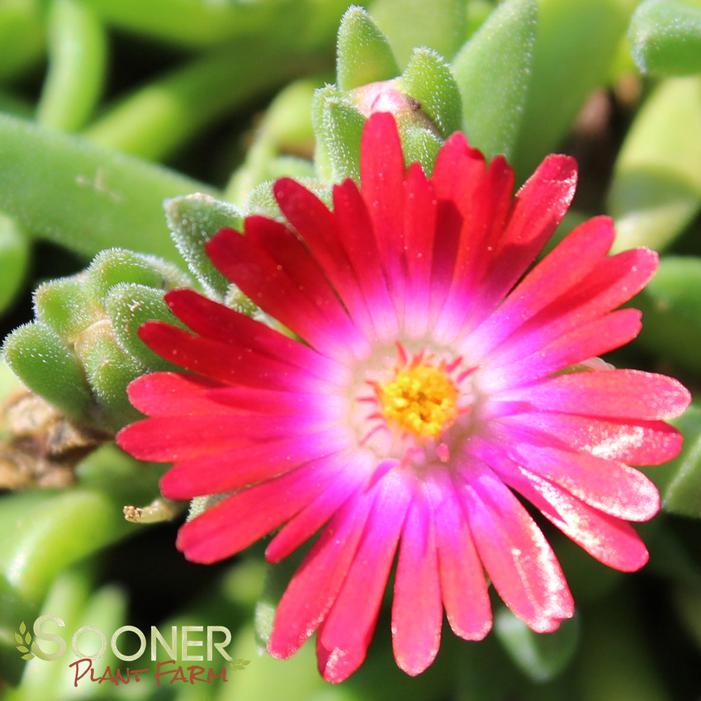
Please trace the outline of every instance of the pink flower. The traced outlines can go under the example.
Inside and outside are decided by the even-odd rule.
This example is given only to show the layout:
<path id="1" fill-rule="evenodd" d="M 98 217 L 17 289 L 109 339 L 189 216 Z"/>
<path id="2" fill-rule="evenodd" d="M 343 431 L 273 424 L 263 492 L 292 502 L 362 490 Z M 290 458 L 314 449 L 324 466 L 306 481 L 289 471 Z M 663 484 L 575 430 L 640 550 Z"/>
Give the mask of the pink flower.
<path id="1" fill-rule="evenodd" d="M 646 563 L 648 551 L 628 522 L 649 520 L 660 509 L 657 489 L 633 465 L 659 464 L 677 455 L 682 438 L 663 421 L 679 415 L 689 403 L 689 392 L 674 379 L 639 371 L 615 369 L 595 358 L 632 340 L 640 330 L 640 312 L 620 306 L 642 289 L 657 267 L 657 254 L 644 248 L 608 256 L 614 236 L 611 220 L 599 216 L 579 226 L 540 262 L 528 270 L 566 212 L 575 191 L 576 165 L 571 157 L 551 154 L 513 197 L 513 172 L 501 156 L 489 163 L 457 133 L 444 144 L 430 180 L 415 162 L 406 171 L 393 117 L 379 112 L 368 119 L 361 147 L 361 189 L 351 179 L 333 189 L 333 212 L 294 180 L 280 179 L 273 189 L 287 224 L 254 215 L 246 219 L 243 234 L 222 229 L 206 247 L 216 266 L 294 338 L 186 289 L 168 293 L 165 301 L 192 333 L 158 322 L 145 323 L 139 334 L 152 350 L 190 372 L 143 375 L 130 386 L 130 401 L 149 417 L 121 431 L 118 443 L 137 458 L 175 463 L 162 480 L 163 495 L 176 500 L 221 493 L 227 498 L 182 527 L 176 544 L 190 560 L 207 564 L 231 556 L 275 530 L 265 555 L 277 563 L 319 531 L 313 547 L 289 584 L 277 611 L 268 650 L 277 657 L 290 657 L 315 631 L 320 669 L 327 680 L 341 682 L 363 664 L 390 571 L 398 551 L 392 610 L 393 648 L 398 665 L 412 676 L 429 667 L 439 648 L 443 610 L 455 634 L 470 641 L 484 638 L 491 626 L 488 580 L 511 610 L 537 632 L 552 631 L 573 614 L 573 599 L 554 553 L 517 495 L 523 498 L 595 558 L 616 570 L 635 571 Z"/>

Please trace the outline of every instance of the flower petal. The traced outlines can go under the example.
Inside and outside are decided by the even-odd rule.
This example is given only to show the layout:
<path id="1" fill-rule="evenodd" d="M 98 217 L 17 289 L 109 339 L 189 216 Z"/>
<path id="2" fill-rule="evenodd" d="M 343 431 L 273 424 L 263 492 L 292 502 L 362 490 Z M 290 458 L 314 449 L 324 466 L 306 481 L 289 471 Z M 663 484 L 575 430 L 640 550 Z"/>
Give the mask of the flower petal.
<path id="1" fill-rule="evenodd" d="M 318 627 L 333 604 L 356 554 L 374 499 L 374 494 L 362 494 L 347 503 L 324 530 L 292 578 L 277 607 L 271 636 L 268 642 L 268 650 L 274 658 L 287 658 L 296 652 Z"/>
<path id="2" fill-rule="evenodd" d="M 441 471 L 430 475 L 428 482 L 428 491 L 433 510 L 438 551 L 442 597 L 449 623 L 455 634 L 467 640 L 481 640 L 488 634 L 492 625 L 491 607 L 483 567 L 478 557 L 466 515 L 458 499 L 451 477 Z"/>
<path id="3" fill-rule="evenodd" d="M 290 518 L 329 486 L 344 466 L 341 457 L 335 456 L 308 463 L 289 473 L 246 489 L 234 494 L 183 525 L 178 533 L 177 546 L 190 561 L 208 564 L 233 555 L 252 544 Z"/>
<path id="4" fill-rule="evenodd" d="M 326 680 L 336 683 L 343 681 L 362 664 L 376 624 L 381 602 L 411 497 L 410 490 L 395 470 L 384 475 L 375 487 L 376 499 L 364 534 L 342 587 L 335 602 L 318 633 L 318 646 L 324 654 L 318 658 L 320 671 Z"/>
<path id="5" fill-rule="evenodd" d="M 557 376 L 534 385 L 504 393 L 504 399 L 525 400 L 541 410 L 594 416 L 643 420 L 670 419 L 680 415 L 689 405 L 691 398 L 688 390 L 675 379 L 657 374 L 634 370 L 623 369 L 572 373 Z"/>
<path id="6" fill-rule="evenodd" d="M 593 557 L 609 567 L 626 572 L 636 571 L 645 565 L 649 559 L 647 549 L 634 529 L 626 522 L 604 514 L 582 502 L 570 493 L 545 479 L 522 469 L 522 479 L 517 478 L 513 474 L 508 477 L 511 484 L 540 510 L 552 523 Z"/>
<path id="7" fill-rule="evenodd" d="M 161 491 L 168 499 L 190 499 L 195 497 L 230 491 L 286 473 L 308 461 L 340 452 L 349 448 L 349 441 L 335 430 L 258 442 L 247 442 L 243 440 L 236 448 L 177 463 L 161 478 Z"/>
<path id="8" fill-rule="evenodd" d="M 438 565 L 438 557 L 431 509 L 421 494 L 417 493 L 414 497 L 403 528 L 395 580 L 392 614 L 392 637 L 394 656 L 400 669 L 412 676 L 420 674 L 434 661 L 440 646 L 442 618 L 442 610 Z"/>
<path id="9" fill-rule="evenodd" d="M 559 626 L 560 621 L 573 616 L 573 601 L 560 567 L 551 549 L 539 528 L 514 496 L 490 470 L 475 463 L 464 476 L 466 480 L 460 488 L 467 509 L 471 528 L 480 557 L 498 593 L 510 609 L 536 632 L 551 632 Z"/>

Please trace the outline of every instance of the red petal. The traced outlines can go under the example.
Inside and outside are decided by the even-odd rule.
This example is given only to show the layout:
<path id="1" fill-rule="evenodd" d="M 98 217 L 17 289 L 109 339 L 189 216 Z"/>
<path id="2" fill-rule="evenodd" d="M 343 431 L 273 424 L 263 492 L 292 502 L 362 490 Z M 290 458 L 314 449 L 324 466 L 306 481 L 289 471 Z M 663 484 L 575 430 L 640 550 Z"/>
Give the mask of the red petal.
<path id="1" fill-rule="evenodd" d="M 323 620 L 336 598 L 355 555 L 373 502 L 373 495 L 365 494 L 349 502 L 333 519 L 320 536 L 291 580 L 277 607 L 272 633 L 268 643 L 268 651 L 276 658 L 287 658 L 294 654 L 314 632 Z"/>
<path id="2" fill-rule="evenodd" d="M 165 301 L 176 316 L 195 332 L 210 339 L 238 348 L 246 348 L 270 357 L 287 362 L 324 379 L 330 379 L 343 373 L 343 366 L 327 357 L 250 317 L 226 306 L 213 301 L 192 290 L 181 289 L 168 292 L 165 296 Z"/>
<path id="3" fill-rule="evenodd" d="M 438 569 L 438 557 L 431 510 L 422 495 L 416 495 L 409 512 L 403 529 L 395 581 L 392 615 L 392 635 L 394 655 L 398 666 L 408 674 L 414 676 L 424 671 L 434 660 L 440 647 L 442 616 L 441 596 Z"/>
<path id="4" fill-rule="evenodd" d="M 339 336 L 339 328 L 328 321 L 314 300 L 314 292 L 318 277 L 298 279 L 298 274 L 308 272 L 308 268 L 298 268 L 296 264 L 287 260 L 285 265 L 274 258 L 255 241 L 255 237 L 243 236 L 231 230 L 223 229 L 206 244 L 207 251 L 214 263 L 225 276 L 240 287 L 251 300 L 283 324 L 300 335 L 325 354 L 346 356 L 347 352 Z M 249 219 L 245 221 L 247 228 L 270 225 L 274 222 L 264 223 L 263 218 Z M 307 294 L 307 288 L 311 289 L 311 294 Z M 338 319 L 331 320 L 340 323 Z"/>
<path id="5" fill-rule="evenodd" d="M 162 357 L 184 368 L 221 383 L 246 385 L 279 390 L 289 390 L 303 392 L 329 392 L 337 389 L 331 384 L 314 377 L 305 370 L 267 356 L 252 352 L 244 347 L 238 347 L 204 338 L 194 336 L 180 329 L 161 322 L 147 322 L 139 328 L 139 336 L 151 349 Z"/>
<path id="6" fill-rule="evenodd" d="M 537 507 L 552 523 L 593 557 L 609 567 L 626 572 L 636 571 L 645 565 L 648 560 L 647 549 L 636 532 L 628 523 L 604 514 L 582 502 L 565 490 L 538 476 L 525 470 L 521 470 L 522 476 L 508 478 L 515 488 Z"/>
<path id="7" fill-rule="evenodd" d="M 471 528 L 480 557 L 498 593 L 511 610 L 537 632 L 551 632 L 559 626 L 559 621 L 573 616 L 573 601 L 560 567 L 551 549 L 539 528 L 511 492 L 489 470 L 473 465 L 462 490 L 468 512 Z"/>
<path id="8" fill-rule="evenodd" d="M 494 253 L 494 264 L 486 269 L 484 297 L 492 303 L 498 302 L 520 278 L 558 226 L 570 205 L 575 192 L 577 176 L 577 163 L 572 157 L 560 155 L 551 155 L 546 157 L 534 173 L 518 192 L 512 214 Z"/>
<path id="9" fill-rule="evenodd" d="M 168 499 L 190 499 L 194 497 L 230 491 L 281 475 L 311 460 L 343 451 L 349 447 L 348 441 L 338 436 L 337 432 L 327 432 L 254 443 L 244 443 L 232 450 L 177 463 L 161 479 L 161 490 Z"/>
<path id="10" fill-rule="evenodd" d="M 404 190 L 404 159 L 396 123 L 392 114 L 379 112 L 370 116 L 363 131 L 361 142 L 360 173 L 362 195 L 367 207 L 385 269 L 388 273 L 395 287 L 401 287 L 402 273 L 400 262 L 404 248 L 403 210 Z"/>
<path id="11" fill-rule="evenodd" d="M 396 311 L 389 293 L 388 282 L 381 263 L 380 252 L 365 204 L 353 180 L 347 180 L 340 185 L 336 185 L 333 190 L 334 211 L 340 237 L 364 296 L 378 334 L 384 340 L 395 337 L 398 330 Z"/>
<path id="12" fill-rule="evenodd" d="M 435 473 L 430 477 L 429 489 L 434 515 L 438 549 L 442 597 L 449 623 L 455 634 L 467 640 L 481 640 L 489 633 L 492 623 L 491 607 L 483 567 L 478 557 L 465 513 L 457 497 L 451 478 L 445 473 Z"/>
<path id="13" fill-rule="evenodd" d="M 130 383 L 127 389 L 129 399 L 133 406 L 143 413 L 152 416 L 176 416 L 220 414 L 227 409 L 207 395 L 208 392 L 223 385 L 198 378 L 174 372 L 158 372 L 143 375 Z"/>
<path id="14" fill-rule="evenodd" d="M 362 292 L 359 287 L 350 262 L 341 244 L 334 216 L 316 196 L 297 182 L 289 178 L 284 178 L 277 181 L 273 187 L 274 194 L 283 214 L 305 241 L 350 311 L 354 320 L 367 332 L 372 326 L 370 317 Z"/>
<path id="15" fill-rule="evenodd" d="M 600 419 L 593 417 L 553 413 L 535 412 L 503 417 L 498 421 L 506 425 L 524 426 L 537 429 L 567 444 L 574 450 L 583 450 L 603 458 L 622 461 L 630 465 L 651 465 L 662 464 L 676 457 L 680 452 L 683 441 L 681 434 L 675 429 L 662 422 L 629 422 L 619 419 Z"/>
<path id="16" fill-rule="evenodd" d="M 524 399 L 542 410 L 605 417 L 629 418 L 647 420 L 670 419 L 680 415 L 689 405 L 691 398 L 688 390 L 675 379 L 661 375 L 634 370 L 609 370 L 607 371 L 579 372 L 558 376 L 535 385 L 508 393 L 512 399 Z"/>
<path id="17" fill-rule="evenodd" d="M 318 633 L 318 644 L 325 653 L 319 660 L 320 671 L 326 680 L 336 683 L 343 681 L 362 664 L 377 621 L 381 603 L 402 527 L 410 501 L 410 492 L 395 471 L 389 471 L 375 488 L 376 498 L 364 535 L 349 569 L 343 585 L 333 606 Z"/>
<path id="18" fill-rule="evenodd" d="M 365 460 L 356 454 L 353 459 L 349 459 L 345 469 L 338 474 L 332 486 L 324 491 L 311 503 L 284 526 L 272 539 L 265 551 L 266 559 L 272 563 L 278 562 L 286 557 L 313 535 L 350 499 L 360 490 L 376 467 L 374 459 Z"/>
<path id="19" fill-rule="evenodd" d="M 178 535 L 177 546 L 190 561 L 207 564 L 229 557 L 249 546 L 290 518 L 330 485 L 344 465 L 336 458 L 324 458 L 279 477 L 236 493 L 182 526 Z"/>

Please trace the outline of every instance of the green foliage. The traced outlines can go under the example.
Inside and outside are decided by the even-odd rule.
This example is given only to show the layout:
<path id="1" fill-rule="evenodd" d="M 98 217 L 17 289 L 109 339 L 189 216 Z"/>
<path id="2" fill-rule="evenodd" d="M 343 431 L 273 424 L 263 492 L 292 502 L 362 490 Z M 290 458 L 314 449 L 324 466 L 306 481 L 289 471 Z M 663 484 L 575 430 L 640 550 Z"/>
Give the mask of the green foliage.
<path id="1" fill-rule="evenodd" d="M 696 0 L 644 0 L 637 9 L 631 22 L 629 33 L 633 55 L 641 72 L 667 75 L 686 75 L 701 72 L 701 4 Z"/>
<path id="2" fill-rule="evenodd" d="M 208 192 L 210 188 L 169 170 L 131 158 L 120 153 L 88 144 L 83 140 L 39 128 L 14 118 L 0 115 L 0 207 L 20 224 L 36 234 L 61 244 L 82 255 L 93 255 L 117 242 L 135 250 L 175 259 L 176 253 L 170 241 L 162 212 L 162 201 L 167 197 L 198 191 Z"/>
<path id="3" fill-rule="evenodd" d="M 679 456 L 669 464 L 661 468 L 657 467 L 649 469 L 648 474 L 655 482 L 660 490 L 663 508 L 670 513 L 697 518 L 701 517 L 701 407 L 692 404 L 685 414 L 673 422 L 684 437 L 684 446 Z"/>
<path id="4" fill-rule="evenodd" d="M 221 201 L 204 194 L 197 193 L 166 200 L 164 206 L 167 220 L 176 247 L 192 273 L 211 296 L 221 298 L 225 296 L 229 285 L 226 279 L 214 266 L 207 256 L 204 247 L 205 243 L 221 229 L 226 227 L 238 229 L 242 226 L 242 216 L 240 210 L 232 204 Z"/>
<path id="5" fill-rule="evenodd" d="M 101 252 L 86 270 L 74 276 L 44 283 L 37 289 L 34 300 L 36 320 L 14 331 L 6 340 L 4 350 L 8 364 L 25 385 L 80 423 L 113 431 L 139 415 L 129 404 L 126 393 L 127 384 L 145 371 L 169 366 L 151 352 L 136 335 L 137 328 L 146 320 L 159 319 L 177 323 L 163 301 L 163 290 L 188 285 L 188 278 L 173 265 L 156 258 L 118 249 Z"/>
<path id="6" fill-rule="evenodd" d="M 434 0 L 430 3 L 423 0 L 375 0 L 370 6 L 370 13 L 381 30 L 387 37 L 400 66 L 405 66 L 413 50 L 418 47 L 432 48 L 449 61 L 464 41 L 466 28 L 466 3 L 462 0 Z"/>
<path id="7" fill-rule="evenodd" d="M 337 83 L 341 90 L 349 90 L 369 83 L 395 78 L 400 72 L 386 37 L 378 28 L 368 13 L 360 7 L 352 6 L 344 15 L 339 29 L 337 44 L 336 75 Z"/>
<path id="8" fill-rule="evenodd" d="M 77 0 L 55 0 L 51 6 L 49 21 L 49 67 L 37 108 L 37 119 L 43 126 L 70 131 L 75 131 L 83 127 L 92 114 L 102 93 L 106 72 L 107 36 L 103 26 L 89 6 Z"/>
<path id="9" fill-rule="evenodd" d="M 406 68 L 398 82 L 404 92 L 418 102 L 423 113 L 428 116 L 441 134 L 446 137 L 461 127 L 461 99 L 458 87 L 448 65 L 440 55 L 430 49 L 418 48 L 412 52 Z"/>
<path id="10" fill-rule="evenodd" d="M 324 151 L 328 154 L 328 160 L 330 168 L 329 181 L 334 182 L 339 182 L 349 177 L 358 180 L 360 165 L 360 143 L 365 119 L 346 99 L 339 97 L 329 97 L 323 101 L 320 128 L 318 132 L 318 137 L 323 144 Z"/>
<path id="11" fill-rule="evenodd" d="M 539 0 L 538 26 L 533 59 L 532 76 L 521 121 L 517 145 L 512 156 L 518 173 L 523 177 L 527 176 L 544 156 L 557 148 L 591 91 L 606 83 L 611 65 L 628 24 L 636 0 Z"/>
<path id="12" fill-rule="evenodd" d="M 532 76 L 533 58 L 539 8 L 534 0 L 509 0 L 498 7 L 453 59 L 452 67 L 462 98 L 464 128 L 471 143 L 490 157 L 500 153 L 510 157 L 517 141 Z"/>
<path id="13" fill-rule="evenodd" d="M 515 617 L 506 609 L 501 608 L 495 615 L 494 632 L 515 665 L 532 681 L 540 683 L 548 681 L 560 674 L 571 661 L 577 647 L 579 632 L 579 623 L 577 619 L 563 622 L 557 632 L 549 634 L 538 634 L 529 629 L 527 625 Z"/>
<path id="14" fill-rule="evenodd" d="M 662 249 L 670 244 L 684 229 L 698 211 L 701 204 L 701 77 L 672 79 L 662 82 L 650 96 L 636 117 L 628 132 L 617 159 L 608 199 L 608 210 L 616 218 L 617 231 L 616 249 L 620 250 L 641 245 Z"/>
<path id="15" fill-rule="evenodd" d="M 24 282 L 28 271 L 30 242 L 26 234 L 9 218 L 0 213 L 0 271 L 0 313 L 7 309 L 15 300 Z"/>
<path id="16" fill-rule="evenodd" d="M 19 327 L 6 338 L 3 348 L 4 357 L 11 368 L 26 386 L 66 413 L 70 417 L 79 419 L 88 415 L 91 403 L 90 392 L 78 360 L 56 332 L 42 322 L 34 322 Z"/>
<path id="17" fill-rule="evenodd" d="M 666 256 L 661 260 L 659 269 L 642 294 L 636 300 L 636 304 L 644 311 L 644 325 L 638 342 L 650 351 L 664 356 L 681 368 L 701 375 L 701 356 L 698 351 L 701 346 L 701 259 L 696 257 Z"/>

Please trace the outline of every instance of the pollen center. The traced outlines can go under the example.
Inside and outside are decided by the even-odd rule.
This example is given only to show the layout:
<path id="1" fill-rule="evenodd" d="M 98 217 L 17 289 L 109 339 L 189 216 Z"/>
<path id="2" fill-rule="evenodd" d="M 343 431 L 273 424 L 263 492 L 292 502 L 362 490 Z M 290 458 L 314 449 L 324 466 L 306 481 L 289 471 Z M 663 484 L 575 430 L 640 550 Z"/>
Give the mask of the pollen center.
<path id="1" fill-rule="evenodd" d="M 454 383 L 442 368 L 425 365 L 418 365 L 398 370 L 393 380 L 381 385 L 377 389 L 381 411 L 387 423 L 392 424 L 422 438 L 435 438 L 455 420 L 458 414 L 458 392 Z"/>

